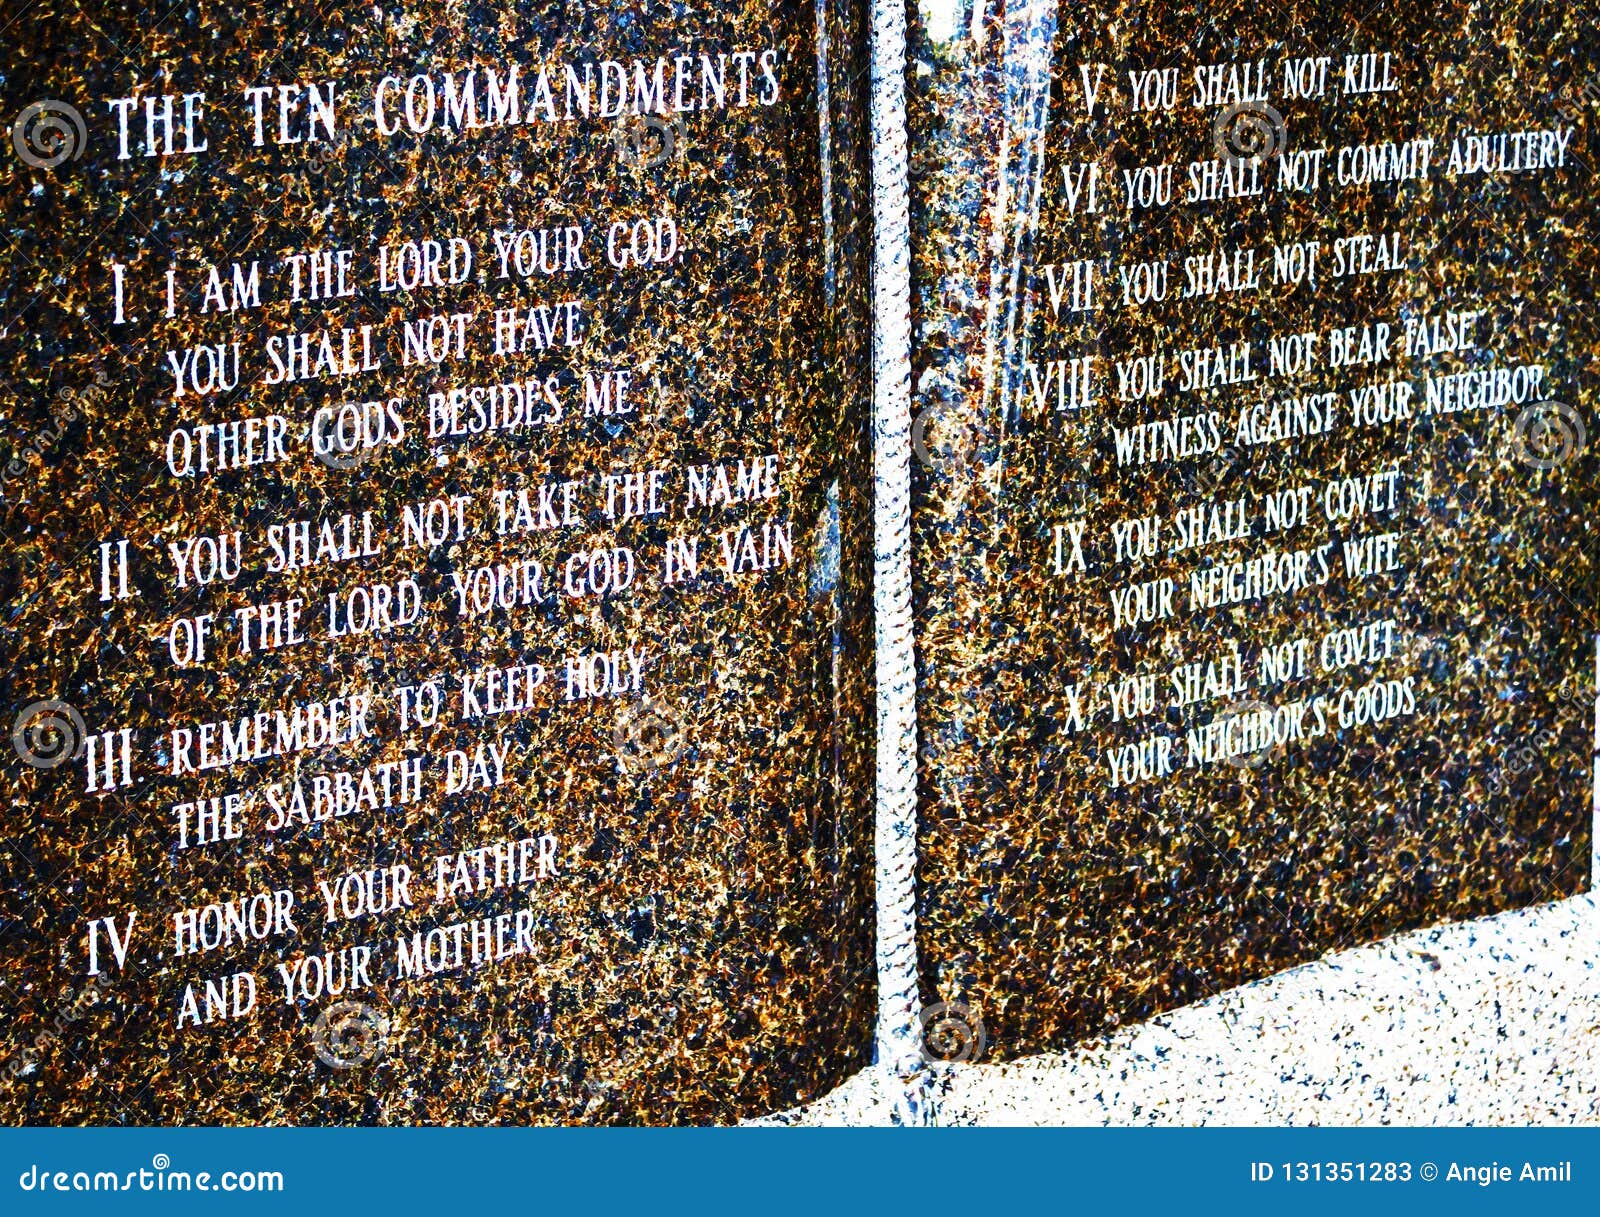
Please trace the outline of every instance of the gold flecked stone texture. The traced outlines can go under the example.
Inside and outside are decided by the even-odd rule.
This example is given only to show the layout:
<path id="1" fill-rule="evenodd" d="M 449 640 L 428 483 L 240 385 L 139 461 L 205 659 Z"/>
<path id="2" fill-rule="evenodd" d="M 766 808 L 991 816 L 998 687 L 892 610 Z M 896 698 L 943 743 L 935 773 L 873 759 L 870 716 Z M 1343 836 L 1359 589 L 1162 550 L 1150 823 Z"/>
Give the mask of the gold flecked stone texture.
<path id="1" fill-rule="evenodd" d="M 824 1092 L 868 1060 L 872 1033 L 869 437 L 863 12 L 858 4 L 456 3 L 160 6 L 44 1 L 6 6 L 5 121 L 42 99 L 73 107 L 86 125 L 78 155 L 44 167 L 4 150 L 0 290 L 6 727 L 36 702 L 65 702 L 90 735 L 132 729 L 133 784 L 89 792 L 84 761 L 36 767 L 8 748 L 0 868 L 0 1119 L 8 1123 L 342 1123 L 713 1122 L 779 1109 Z M 174 777 L 171 729 L 368 692 L 371 737 Z M 263 788 L 425 756 L 423 798 L 269 832 Z M 519 380 L 554 385 L 560 420 L 458 437 L 429 435 L 429 393 Z M 179 479 L 166 465 L 172 430 L 277 413 L 288 419 L 286 460 Z M 177 911 L 276 889 L 294 892 L 293 931 L 175 956 Z M 271 385 L 266 339 L 299 332 L 342 332 L 373 325 L 378 370 Z M 434 857 L 552 833 L 557 875 L 436 896 Z M 401 979 L 395 941 L 448 925 L 505 916 L 525 937 L 500 958 Z M 667 85 L 648 124 L 565 113 L 567 70 L 644 63 L 646 88 L 664 56 Z M 269 570 L 269 527 L 332 520 L 373 512 L 373 550 L 288 572 Z M 412 578 L 421 591 L 421 618 L 379 633 L 333 639 L 323 627 L 328 593 Z M 406 438 L 327 463 L 312 455 L 318 408 L 395 398 Z M 146 109 L 132 109 L 127 161 L 109 98 L 205 93 L 202 154 L 184 154 L 183 101 L 176 102 L 176 155 L 145 158 Z M 381 293 L 377 250 L 432 239 L 447 253 L 458 236 L 477 254 L 465 281 Z M 411 868 L 411 906 L 327 922 L 318 882 L 402 863 Z M 501 281 L 493 231 L 583 229 L 584 268 L 557 266 Z M 277 964 L 371 943 L 371 985 L 287 1001 Z M 539 595 L 462 618 L 451 572 L 542 562 Z M 685 468 L 778 455 L 759 496 L 685 511 Z M 237 340 L 245 355 L 236 390 L 176 398 L 167 352 Z M 303 596 L 306 642 L 240 656 L 230 622 L 236 608 Z M 460 672 L 543 664 L 545 681 L 507 713 L 464 721 Z M 241 837 L 179 849 L 176 804 L 235 792 L 254 796 Z M 565 699 L 567 656 L 644 651 L 643 681 L 619 696 Z M 539 486 L 580 481 L 570 520 L 500 534 L 495 490 Z M 286 256 L 314 248 L 353 250 L 349 296 L 291 303 Z M 243 532 L 238 577 L 177 586 L 169 543 Z M 603 595 L 565 593 L 566 557 L 618 546 L 637 555 L 632 587 Z M 545 322 L 522 352 L 496 357 L 490 313 L 580 306 L 576 346 Z M 679 250 L 662 263 L 617 269 L 606 258 L 608 232 L 667 215 Z M 244 972 L 257 980 L 253 1009 L 181 1025 L 185 989 Z M 205 267 L 260 262 L 261 306 L 201 315 Z M 443 362 L 403 362 L 404 321 L 472 313 L 464 343 Z M 276 143 L 283 108 L 301 136 L 312 107 L 275 86 L 330 81 L 337 90 L 338 138 Z M 659 513 L 607 519 L 603 475 L 664 468 Z M 405 544 L 404 506 L 467 495 L 466 527 L 433 544 Z M 503 783 L 447 792 L 446 753 L 505 748 Z M 218 620 L 206 663 L 176 667 L 167 645 L 174 621 L 204 613 Z M 522 123 L 491 125 L 483 68 L 520 65 Z M 583 372 L 629 371 L 631 411 L 584 413 Z M 402 730 L 397 688 L 438 676 L 444 693 L 437 724 Z M 101 542 L 129 540 L 129 598 L 101 601 Z M 724 573 L 718 535 L 741 525 L 771 562 Z M 698 578 L 663 581 L 667 538 L 700 535 Z M 136 913 L 123 966 L 102 924 L 97 979 L 86 975 L 91 919 L 110 918 L 119 936 Z M 726 104 L 704 104 L 700 54 L 726 65 Z M 436 124 L 421 135 L 396 122 L 429 113 L 417 76 L 433 81 Z M 248 88 L 270 85 L 258 148 Z M 385 130 L 373 123 L 373 95 L 392 75 Z M 38 141 L 34 161 L 60 153 L 71 125 Z M 125 322 L 115 324 L 113 263 L 124 266 Z M 763 103 L 759 55 L 768 50 L 778 93 Z M 476 127 L 458 91 L 476 68 Z M 165 313 L 168 267 L 178 272 L 178 315 Z M 790 529 L 792 555 L 773 547 L 764 526 Z M 692 56 L 680 107 L 675 56 Z"/>
<path id="2" fill-rule="evenodd" d="M 995 1059 L 1059 1046 L 1341 948 L 1409 928 L 1562 898 L 1588 887 L 1591 849 L 1595 646 L 1596 150 L 1600 56 L 1592 6 L 1244 2 L 1093 5 L 917 5 L 910 56 L 916 412 L 925 456 L 913 470 L 921 814 L 918 925 L 924 1001 L 963 1003 Z M 1408 711 L 1376 723 L 1339 722 L 1260 753 L 1190 768 L 1191 734 L 1224 717 L 1352 692 L 1374 681 L 1408 682 Z M 1278 551 L 1332 544 L 1332 576 L 1289 593 L 1190 611 L 1189 574 Z M 1393 512 L 1263 533 L 1265 493 L 1392 469 L 1400 478 Z M 1275 179 L 1274 152 L 1329 148 L 1320 190 L 1187 202 L 1189 163 L 1259 153 Z M 1538 172 L 1449 176 L 1450 141 L 1461 135 L 1568 129 L 1566 164 Z M 1523 363 L 1543 366 L 1545 388 L 1528 402 L 1443 414 L 1423 410 L 1426 377 Z M 1344 424 L 1329 433 L 1244 445 L 1235 436 L 1239 411 L 1263 401 L 1333 392 Z M 1428 179 L 1340 187 L 1336 149 L 1425 137 L 1436 140 Z M 1117 430 L 1215 412 L 1220 440 L 1176 459 L 1119 462 Z M 1184 299 L 1186 256 L 1255 249 L 1259 287 Z M 1180 350 L 1251 342 L 1258 380 L 1181 389 Z M 1195 108 L 1195 67 L 1267 60 L 1270 108 L 1237 97 Z M 1172 552 L 1177 512 L 1244 500 L 1254 534 Z M 1404 321 L 1481 310 L 1473 351 L 1406 354 Z M 1246 688 L 1183 704 L 1167 678 L 1182 663 L 1223 659 L 1238 649 Z M 1371 428 L 1350 426 L 1349 389 L 1394 378 L 1414 386 L 1411 417 Z M 1392 647 L 1336 671 L 1319 670 L 1320 641 L 1332 630 L 1392 620 Z M 1040 403 L 1031 380 L 1050 359 L 1095 357 L 1093 405 L 1061 410 L 1054 387 Z M 1399 351 L 1384 363 L 1329 367 L 1329 331 L 1390 322 Z M 1095 261 L 1100 311 L 1052 313 L 1043 267 Z M 1400 235 L 1396 266 L 1336 279 L 1332 242 L 1362 234 Z M 1112 591 L 1171 577 L 1176 611 L 1140 624 L 1113 624 Z M 1400 533 L 1396 567 L 1361 579 L 1343 568 L 1342 543 L 1385 530 Z M 1323 357 L 1305 372 L 1267 377 L 1269 336 L 1319 332 Z M 1274 281 L 1273 245 L 1322 240 L 1323 274 L 1316 286 Z M 1141 400 L 1121 396 L 1116 361 L 1166 351 L 1166 390 Z M 1232 101 L 1263 117 L 1268 147 L 1219 150 L 1214 124 Z M 1170 774 L 1113 784 L 1112 750 L 1142 742 L 1169 750 Z M 1398 92 L 1345 93 L 1345 55 L 1387 52 Z M 1129 208 L 1122 172 L 1175 164 L 1172 205 Z M 1327 95 L 1286 98 L 1279 65 L 1294 56 L 1331 57 Z M 1151 515 L 1164 523 L 1157 552 L 1138 564 L 1117 559 L 1112 526 Z M 1176 108 L 1132 109 L 1129 71 L 1176 69 Z M 1125 301 L 1118 269 L 1171 259 L 1168 298 Z M 1147 714 L 1114 720 L 1106 690 L 1147 672 L 1160 675 Z M 1309 638 L 1312 666 L 1279 682 L 1259 680 L 1263 649 Z M 1070 211 L 1064 167 L 1099 164 L 1098 211 Z M 1106 65 L 1100 105 L 1085 111 L 1080 65 Z M 1083 524 L 1083 568 L 1058 529 Z M 1029 72 L 1049 73 L 1030 110 Z M 1091 717 L 1075 731 L 1073 689 Z"/>

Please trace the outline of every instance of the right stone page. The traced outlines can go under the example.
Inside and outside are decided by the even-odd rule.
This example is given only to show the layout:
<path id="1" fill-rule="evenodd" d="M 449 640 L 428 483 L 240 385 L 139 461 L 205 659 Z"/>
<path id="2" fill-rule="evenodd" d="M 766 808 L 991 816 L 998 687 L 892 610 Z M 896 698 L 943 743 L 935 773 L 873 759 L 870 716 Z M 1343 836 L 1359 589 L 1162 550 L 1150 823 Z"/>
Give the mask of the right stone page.
<path id="1" fill-rule="evenodd" d="M 1143 1017 L 1340 948 L 1405 929 L 1568 897 L 1590 884 L 1595 702 L 1596 119 L 1600 116 L 1600 36 L 1586 7 L 1559 2 L 993 4 L 977 0 L 920 0 L 911 13 L 910 104 L 914 262 L 914 551 L 919 673 L 919 939 L 924 1003 L 961 1029 L 933 1040 L 962 1056 L 1016 1057 Z"/>

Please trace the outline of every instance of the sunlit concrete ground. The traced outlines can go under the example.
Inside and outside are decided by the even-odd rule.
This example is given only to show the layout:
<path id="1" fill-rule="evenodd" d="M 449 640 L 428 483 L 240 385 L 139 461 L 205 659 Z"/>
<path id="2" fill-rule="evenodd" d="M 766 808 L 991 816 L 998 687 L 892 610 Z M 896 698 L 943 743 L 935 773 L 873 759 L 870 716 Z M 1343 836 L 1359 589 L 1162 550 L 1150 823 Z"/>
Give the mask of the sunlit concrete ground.
<path id="1" fill-rule="evenodd" d="M 999 1065 L 939 1066 L 931 1083 L 933 1122 L 941 1124 L 1180 1124 L 1271 1125 L 1600 1124 L 1600 904 L 1592 895 L 1480 920 L 1430 929 L 1337 954 L 1060 1053 Z M 809 1124 L 889 1123 L 897 1090 L 869 1072 L 806 1108 L 774 1117 L 773 1122 Z"/>

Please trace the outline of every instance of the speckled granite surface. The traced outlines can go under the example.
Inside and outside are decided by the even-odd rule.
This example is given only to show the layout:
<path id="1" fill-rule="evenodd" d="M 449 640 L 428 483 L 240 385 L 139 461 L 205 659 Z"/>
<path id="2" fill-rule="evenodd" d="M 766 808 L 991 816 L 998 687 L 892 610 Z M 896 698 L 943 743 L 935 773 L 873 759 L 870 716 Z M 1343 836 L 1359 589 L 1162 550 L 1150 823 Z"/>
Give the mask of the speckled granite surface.
<path id="1" fill-rule="evenodd" d="M 731 1119 L 817 1095 L 865 1062 L 873 1029 L 866 187 L 861 5 L 472 3 L 142 4 L 38 1 L 5 5 L 4 122 L 23 116 L 35 162 L 5 150 L 0 192 L 0 450 L 5 732 L 29 705 L 67 702 L 86 733 L 132 729 L 135 784 L 86 794 L 83 764 L 30 765 L 7 749 L 0 865 L 0 1122 L 639 1122 Z M 369 691 L 372 735 L 338 746 L 174 777 L 170 729 Z M 347 816 L 270 826 L 264 787 L 424 758 L 422 797 L 352 803 Z M 176 959 L 173 914 L 265 891 L 293 892 L 296 930 Z M 167 465 L 172 430 L 277 413 L 286 420 L 285 459 L 201 475 Z M 555 870 L 533 884 L 434 891 L 434 856 L 553 834 Z M 328 593 L 413 579 L 425 606 L 418 621 L 339 640 L 322 627 Z M 412 868 L 411 906 L 323 925 L 318 882 L 396 864 Z M 444 927 L 435 960 L 455 958 L 469 920 L 525 931 L 508 958 L 401 979 L 396 941 Z M 380 247 L 396 267 L 403 242 L 461 238 L 477 253 L 465 279 L 382 292 Z M 313 454 L 315 410 L 371 400 L 407 426 L 330 463 Z M 277 964 L 373 943 L 372 984 L 286 1000 Z M 483 431 L 472 408 L 434 435 L 431 395 L 512 381 L 534 385 L 521 422 Z M 235 608 L 303 596 L 307 642 L 242 656 L 230 626 Z M 178 395 L 166 352 L 238 341 L 244 357 L 238 389 Z M 241 838 L 181 848 L 177 804 L 236 790 L 251 796 Z M 635 550 L 638 576 L 628 593 L 557 593 L 570 555 L 618 546 Z M 240 531 L 245 550 L 238 578 L 179 584 L 166 546 Z M 290 301 L 290 252 L 350 249 L 350 295 Z M 337 549 L 292 572 L 269 570 L 268 528 L 329 520 Z M 146 96 L 207 93 L 197 140 L 177 99 L 176 156 L 145 158 Z M 660 468 L 665 511 L 610 519 L 602 476 Z M 108 967 L 86 1001 L 89 919 L 137 917 L 125 968 Z M 678 249 L 643 267 L 610 261 L 611 232 L 673 219 Z M 567 658 L 629 651 L 615 695 L 568 699 Z M 403 507 L 466 495 L 467 528 L 406 546 Z M 460 673 L 536 666 L 544 683 L 499 684 L 499 714 L 467 717 Z M 176 670 L 167 644 L 172 621 L 203 612 L 219 615 L 209 661 Z M 502 749 L 504 780 L 446 789 L 446 753 Z M 445 696 L 437 726 L 401 725 L 397 687 L 439 675 Z M 463 617 L 452 574 L 514 570 L 505 597 Z M 99 541 L 129 539 L 131 599 L 101 602 Z M 503 280 L 494 233 L 527 231 L 547 245 L 528 273 Z M 306 376 L 274 385 L 267 340 L 312 333 Z M 701 575 L 664 585 L 662 548 L 675 533 L 700 533 Z M 629 407 L 588 411 L 583 374 L 630 373 Z M 746 524 L 778 560 L 722 566 L 718 535 Z M 724 497 L 688 511 L 684 469 L 723 462 Z M 259 262 L 262 303 L 230 314 L 233 261 Z M 307 81 L 336 98 L 337 130 L 312 142 Z M 404 321 L 441 317 L 429 352 L 405 361 Z M 571 518 L 539 509 L 542 486 L 579 482 Z M 224 998 L 185 1023 L 184 993 L 209 980 Z M 516 309 L 516 350 L 499 355 L 491 310 Z M 526 517 L 501 527 L 495 491 L 530 494 Z M 124 161 L 111 99 L 135 96 Z M 615 117 L 621 95 L 656 117 L 642 132 Z M 113 262 L 124 267 L 126 324 L 115 325 Z M 255 975 L 256 1004 L 246 1012 L 228 977 Z M 177 269 L 178 316 L 164 315 L 167 267 Z M 505 100 L 511 67 L 523 74 L 514 121 Z M 267 86 L 256 147 L 250 87 Z M 767 526 L 791 529 L 792 555 L 768 543 Z M 543 563 L 531 604 L 524 595 L 526 562 Z M 740 460 L 775 480 L 737 484 Z M 348 511 L 359 550 L 339 549 Z M 206 296 L 208 264 L 226 286 Z"/>
<path id="2" fill-rule="evenodd" d="M 1336 949 L 1424 924 L 1568 897 L 1588 886 L 1596 572 L 1596 183 L 1592 169 L 1600 44 L 1591 17 L 1570 4 L 1135 2 L 1085 6 L 924 0 L 910 51 L 916 410 L 925 442 L 914 485 L 920 796 L 919 941 L 924 1001 L 960 1007 L 987 1032 L 986 1060 L 1056 1048 Z M 1539 411 L 1587 431 L 1562 464 L 1521 460 L 1528 405 L 1431 412 L 1423 408 L 1426 377 L 1524 363 L 1543 369 Z M 1536 129 L 1560 132 L 1572 156 L 1537 173 L 1480 174 L 1449 169 L 1456 137 Z M 1378 472 L 1394 476 L 1395 503 L 1368 515 L 1271 523 L 1267 496 Z M 1401 254 L 1377 273 L 1276 278 L 1278 245 L 1392 235 Z M 1339 151 L 1427 137 L 1437 142 L 1429 178 L 1338 184 Z M 1293 550 L 1317 573 L 1288 591 L 1211 602 L 1191 589 L 1246 562 Z M 1349 664 L 1269 670 L 1278 647 L 1380 622 L 1392 642 Z M 1474 349 L 1404 349 L 1403 325 L 1451 310 L 1481 311 Z M 1211 748 L 1231 722 L 1287 723 L 1287 739 L 1219 758 Z M 1333 85 L 1324 95 L 1286 98 L 1282 64 L 1328 55 Z M 1372 335 L 1389 324 L 1400 353 L 1332 364 L 1332 335 Z M 1390 570 L 1346 565 L 1344 544 L 1388 529 L 1399 535 Z M 1321 356 L 1270 371 L 1269 340 L 1315 332 Z M 1413 391 L 1415 410 L 1357 417 L 1355 390 Z M 1173 106 L 1134 109 L 1131 71 L 1166 72 Z M 1253 250 L 1258 269 L 1195 283 L 1191 256 L 1224 259 Z M 1375 688 L 1400 699 L 1374 722 L 1343 714 L 1341 700 Z M 1097 311 L 1076 311 L 1067 278 L 1078 261 L 1094 264 Z M 1321 148 L 1327 172 L 1283 190 L 1278 167 Z M 1390 64 L 1389 91 L 1368 93 L 1347 52 Z M 1227 165 L 1266 166 L 1259 195 L 1241 177 L 1218 192 Z M 1076 359 L 1093 360 L 1091 401 L 1066 382 Z M 1241 151 L 1226 118 L 1236 109 L 1257 126 Z M 1117 617 L 1116 596 L 1148 590 L 1143 613 Z M 1188 663 L 1206 671 L 1203 689 L 1169 679 Z M 1236 357 L 1244 342 L 1255 363 L 1207 375 Z M 1268 81 L 1262 103 L 1243 79 Z M 1331 393 L 1326 414 L 1303 407 Z"/>

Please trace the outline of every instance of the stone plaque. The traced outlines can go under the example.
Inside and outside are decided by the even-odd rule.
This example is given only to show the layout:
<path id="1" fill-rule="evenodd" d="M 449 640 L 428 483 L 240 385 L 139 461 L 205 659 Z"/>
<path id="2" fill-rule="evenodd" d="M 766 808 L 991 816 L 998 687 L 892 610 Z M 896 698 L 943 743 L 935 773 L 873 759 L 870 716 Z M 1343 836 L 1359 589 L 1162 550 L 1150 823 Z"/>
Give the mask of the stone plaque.
<path id="1" fill-rule="evenodd" d="M 1000 1057 L 1059 1045 L 1348 945 L 1414 926 L 1557 899 L 1586 889 L 1590 877 L 1595 669 L 1596 142 L 1600 46 L 1591 18 L 1570 4 L 1112 3 L 1094 6 L 921 0 L 913 13 L 911 100 L 917 481 L 913 531 L 919 666 L 920 948 L 924 1001 L 962 1004 Z"/>
<path id="2" fill-rule="evenodd" d="M 868 523 L 863 14 L 859 5 L 348 4 L 151 7 L 40 2 L 12 15 L 5 75 L 4 281 L 0 281 L 7 825 L 0 857 L 0 1006 L 7 1014 L 0 1110 L 6 1122 L 491 1122 L 727 1119 L 799 1102 L 832 1086 L 867 1059 L 872 1033 Z"/>

